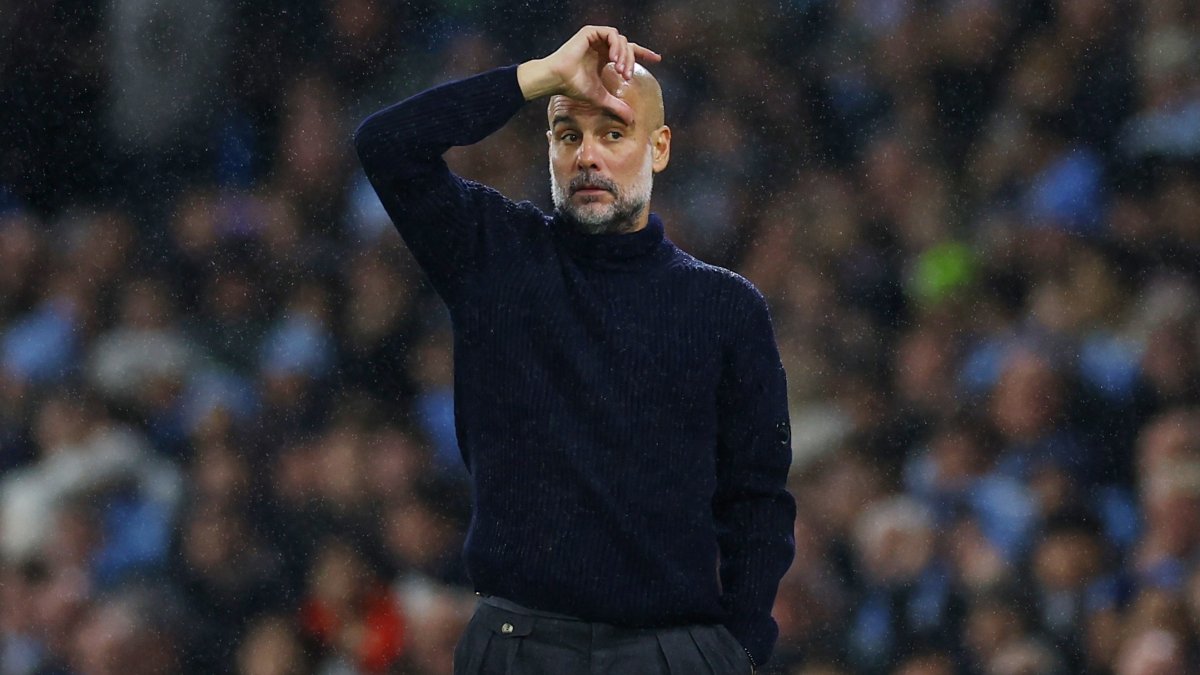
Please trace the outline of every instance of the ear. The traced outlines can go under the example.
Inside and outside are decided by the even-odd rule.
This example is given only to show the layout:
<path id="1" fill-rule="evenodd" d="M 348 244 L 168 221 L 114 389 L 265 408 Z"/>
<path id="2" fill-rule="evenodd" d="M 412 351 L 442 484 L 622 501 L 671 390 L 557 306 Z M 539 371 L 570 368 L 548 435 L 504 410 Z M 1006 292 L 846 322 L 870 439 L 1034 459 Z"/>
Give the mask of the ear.
<path id="1" fill-rule="evenodd" d="M 548 144 L 552 144 L 553 140 L 552 131 L 547 129 L 546 133 L 546 137 Z"/>
<path id="2" fill-rule="evenodd" d="M 652 167 L 654 172 L 657 173 L 665 169 L 669 162 L 670 156 L 670 152 L 671 132 L 670 128 L 664 125 L 651 132 L 652 158 Z"/>

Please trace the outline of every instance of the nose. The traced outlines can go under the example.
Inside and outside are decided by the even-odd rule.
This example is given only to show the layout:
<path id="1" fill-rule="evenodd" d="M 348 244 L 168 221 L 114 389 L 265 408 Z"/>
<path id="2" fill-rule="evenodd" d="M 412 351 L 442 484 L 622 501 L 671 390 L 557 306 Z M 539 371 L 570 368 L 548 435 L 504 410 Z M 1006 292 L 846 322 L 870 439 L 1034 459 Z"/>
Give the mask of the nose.
<path id="1" fill-rule="evenodd" d="M 586 135 L 580 143 L 577 153 L 576 161 L 578 169 L 585 170 L 592 170 L 599 169 L 598 158 L 598 149 L 595 141 Z"/>

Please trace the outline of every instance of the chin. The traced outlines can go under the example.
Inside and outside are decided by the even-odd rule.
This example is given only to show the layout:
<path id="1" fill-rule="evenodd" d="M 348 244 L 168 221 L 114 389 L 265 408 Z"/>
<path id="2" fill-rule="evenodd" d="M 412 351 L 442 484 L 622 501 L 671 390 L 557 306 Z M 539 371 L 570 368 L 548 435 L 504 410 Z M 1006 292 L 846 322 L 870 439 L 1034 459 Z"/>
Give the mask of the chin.
<path id="1" fill-rule="evenodd" d="M 585 196 L 572 197 L 576 200 L 576 210 L 591 209 L 608 210 L 610 211 L 615 210 L 615 200 L 602 195 L 593 196 L 589 195 Z"/>
<path id="2" fill-rule="evenodd" d="M 618 233 L 624 230 L 622 224 L 614 222 L 612 211 L 598 212 L 576 208 L 572 208 L 562 212 L 563 217 L 578 231 L 585 234 L 597 234 Z"/>
<path id="3" fill-rule="evenodd" d="M 615 218 L 615 209 L 608 205 L 596 206 L 592 203 L 576 207 L 572 209 L 570 215 L 576 220 L 581 223 L 594 226 L 609 224 Z"/>

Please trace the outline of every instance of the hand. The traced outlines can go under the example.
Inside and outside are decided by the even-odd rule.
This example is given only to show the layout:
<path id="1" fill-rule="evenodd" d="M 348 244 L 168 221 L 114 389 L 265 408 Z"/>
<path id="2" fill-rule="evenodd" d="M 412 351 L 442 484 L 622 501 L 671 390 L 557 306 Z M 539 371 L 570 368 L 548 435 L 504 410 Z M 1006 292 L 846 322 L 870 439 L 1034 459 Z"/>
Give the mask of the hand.
<path id="1" fill-rule="evenodd" d="M 627 39 L 614 28 L 601 26 L 585 26 L 553 53 L 545 58 L 523 63 L 518 69 L 518 79 L 526 99 L 559 94 L 586 101 L 611 110 L 626 120 L 632 119 L 633 111 L 620 97 L 625 84 L 633 77 L 635 63 L 639 60 L 650 62 L 661 62 L 660 55 Z"/>

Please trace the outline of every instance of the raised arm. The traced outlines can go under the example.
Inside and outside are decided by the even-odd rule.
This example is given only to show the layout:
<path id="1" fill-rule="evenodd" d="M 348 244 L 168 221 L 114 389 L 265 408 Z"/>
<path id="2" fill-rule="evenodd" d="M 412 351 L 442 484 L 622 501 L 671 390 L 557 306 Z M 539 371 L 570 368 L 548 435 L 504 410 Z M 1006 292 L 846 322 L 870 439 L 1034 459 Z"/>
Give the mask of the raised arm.
<path id="1" fill-rule="evenodd" d="M 501 207 L 505 199 L 494 191 L 452 174 L 441 156 L 449 147 L 476 143 L 502 127 L 525 103 L 515 76 L 516 67 L 509 66 L 430 89 L 373 114 L 360 125 L 354 135 L 356 149 L 367 176 L 393 222 L 440 295 L 450 304 L 477 266 L 484 215 Z"/>

